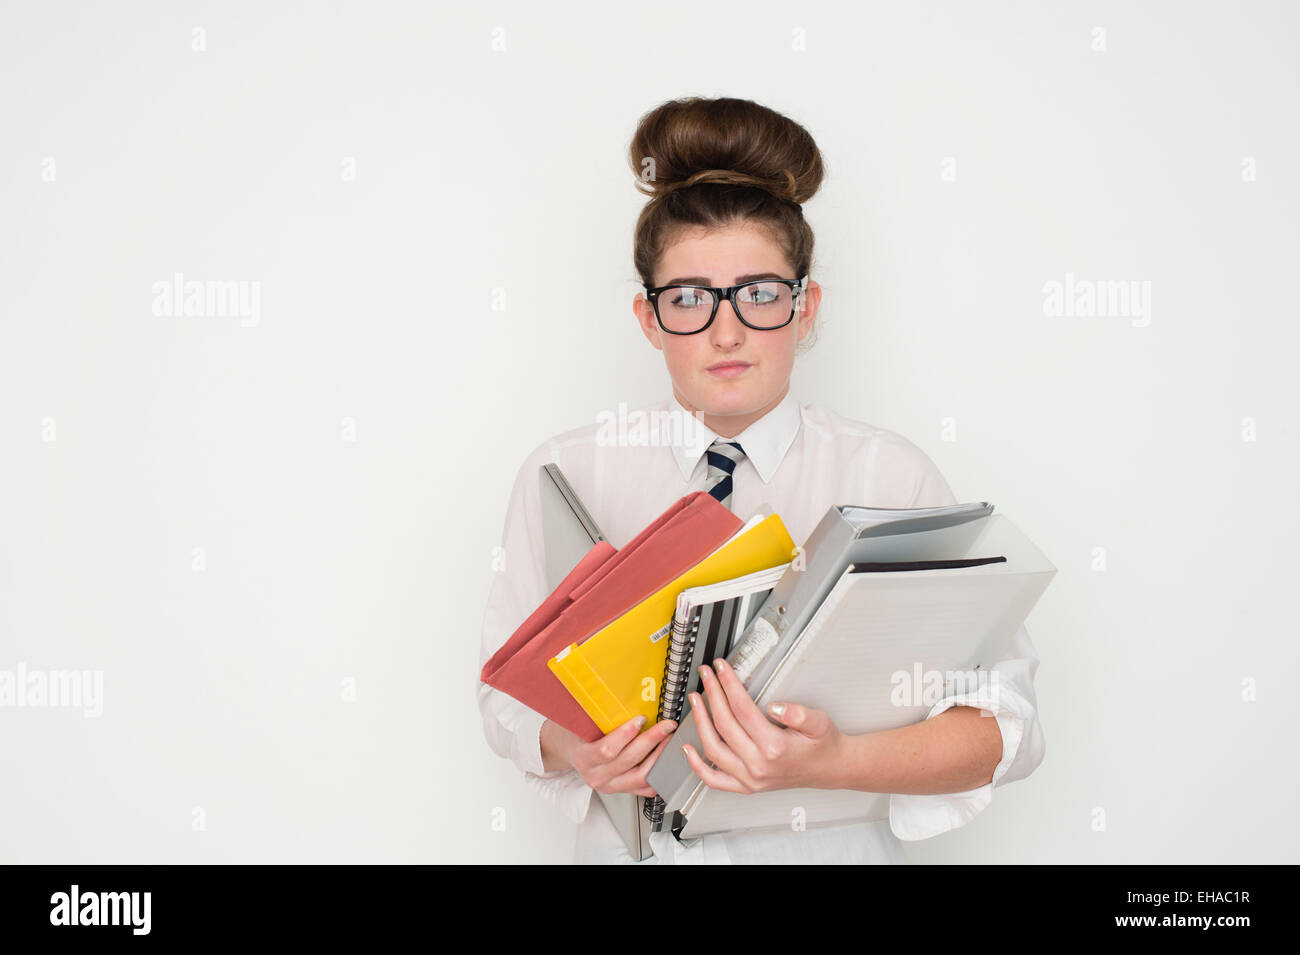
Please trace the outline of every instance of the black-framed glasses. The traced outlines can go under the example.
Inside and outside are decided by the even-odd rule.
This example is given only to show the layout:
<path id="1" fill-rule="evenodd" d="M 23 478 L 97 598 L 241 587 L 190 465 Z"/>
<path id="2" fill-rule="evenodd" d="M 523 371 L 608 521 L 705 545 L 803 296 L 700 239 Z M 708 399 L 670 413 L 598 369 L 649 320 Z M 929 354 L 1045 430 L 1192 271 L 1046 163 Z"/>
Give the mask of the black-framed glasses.
<path id="1" fill-rule="evenodd" d="M 726 288 L 679 284 L 646 289 L 646 297 L 653 305 L 660 329 L 670 334 L 687 335 L 702 332 L 712 324 L 721 301 L 729 300 L 739 319 L 746 327 L 756 330 L 774 330 L 788 325 L 793 319 L 801 297 L 805 293 L 808 276 L 798 279 L 764 279 Z"/>

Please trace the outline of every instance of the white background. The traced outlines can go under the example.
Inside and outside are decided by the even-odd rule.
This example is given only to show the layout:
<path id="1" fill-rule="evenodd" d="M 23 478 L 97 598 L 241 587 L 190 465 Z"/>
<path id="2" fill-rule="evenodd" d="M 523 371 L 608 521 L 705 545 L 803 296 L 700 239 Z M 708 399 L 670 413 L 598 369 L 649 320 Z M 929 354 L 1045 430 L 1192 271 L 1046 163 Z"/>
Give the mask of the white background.
<path id="1" fill-rule="evenodd" d="M 915 862 L 1300 862 L 1290 680 L 1296 668 L 1297 304 L 1297 9 L 1286 3 L 751 3 L 743 4 L 3 3 L 0 14 L 0 668 L 102 670 L 103 716 L 68 709 L 0 707 L 0 860 L 16 862 L 391 861 L 568 861 L 574 829 L 485 745 L 474 700 L 482 616 L 510 486 L 525 454 L 548 436 L 668 395 L 667 370 L 633 323 L 632 227 L 642 203 L 625 152 L 639 115 L 670 97 L 720 94 L 755 99 L 805 124 L 824 152 L 829 177 L 805 211 L 818 236 L 813 275 L 824 287 L 820 342 L 795 365 L 796 395 L 909 437 L 933 457 L 961 500 L 994 501 L 1060 568 L 1028 625 L 1043 662 L 1036 678 L 1048 755 L 1032 777 L 997 790 L 992 806 L 965 828 L 907 848 Z M 1077 279 L 1150 282 L 1151 318 L 1045 316 L 1044 284 Z M 154 314 L 154 282 L 187 279 L 260 282 L 260 319 Z"/>

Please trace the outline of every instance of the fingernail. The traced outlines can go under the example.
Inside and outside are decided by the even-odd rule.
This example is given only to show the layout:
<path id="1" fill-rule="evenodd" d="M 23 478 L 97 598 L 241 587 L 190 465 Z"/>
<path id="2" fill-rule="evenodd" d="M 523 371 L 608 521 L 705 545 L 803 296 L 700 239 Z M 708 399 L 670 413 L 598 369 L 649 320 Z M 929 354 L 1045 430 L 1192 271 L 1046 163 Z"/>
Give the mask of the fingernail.
<path id="1" fill-rule="evenodd" d="M 638 715 L 634 721 L 638 730 L 644 727 L 645 723 L 647 722 L 647 718 L 643 715 Z"/>
<path id="2" fill-rule="evenodd" d="M 726 669 L 728 665 L 725 659 L 719 659 L 714 662 L 715 668 L 720 672 Z"/>
<path id="3" fill-rule="evenodd" d="M 779 717 L 783 716 L 786 710 L 786 704 L 782 703 L 775 703 L 770 706 L 770 712 Z"/>
<path id="4" fill-rule="evenodd" d="M 675 730 L 677 723 L 672 720 L 667 720 L 662 722 L 665 734 L 668 734 Z"/>

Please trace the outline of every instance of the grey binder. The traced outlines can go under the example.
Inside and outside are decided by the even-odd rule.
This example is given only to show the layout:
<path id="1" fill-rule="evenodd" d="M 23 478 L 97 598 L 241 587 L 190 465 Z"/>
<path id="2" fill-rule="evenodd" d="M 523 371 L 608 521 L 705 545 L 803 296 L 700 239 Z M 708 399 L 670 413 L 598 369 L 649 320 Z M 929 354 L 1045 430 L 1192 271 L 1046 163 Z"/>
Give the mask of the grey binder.
<path id="1" fill-rule="evenodd" d="M 539 469 L 539 479 L 547 588 L 552 591 L 588 552 L 592 546 L 605 538 L 557 465 L 548 463 Z M 610 794 L 596 793 L 633 858 L 640 862 L 653 854 L 649 840 L 651 825 L 643 810 L 644 798 L 633 794 Z"/>
<path id="2" fill-rule="evenodd" d="M 775 650 L 767 654 L 745 682 L 747 688 L 762 687 L 845 570 L 853 563 L 867 561 L 905 561 L 941 558 L 951 553 L 954 544 L 969 545 L 979 536 L 980 520 L 992 514 L 994 505 L 983 502 L 929 508 L 887 509 L 839 505 L 830 507 L 801 549 L 804 562 L 792 564 L 764 603 L 758 617 L 772 626 L 779 639 Z M 688 700 L 670 746 L 663 751 L 648 775 L 649 784 L 664 798 L 666 819 L 681 809 L 699 781 L 680 747 L 689 742 L 699 753 L 702 749 Z"/>

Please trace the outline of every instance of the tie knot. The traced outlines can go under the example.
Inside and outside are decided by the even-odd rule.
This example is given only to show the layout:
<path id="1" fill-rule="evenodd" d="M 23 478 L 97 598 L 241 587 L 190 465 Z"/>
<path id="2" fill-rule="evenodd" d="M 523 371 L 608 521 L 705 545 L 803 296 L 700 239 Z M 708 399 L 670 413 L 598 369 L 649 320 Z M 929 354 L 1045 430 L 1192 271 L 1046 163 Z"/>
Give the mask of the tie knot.
<path id="1" fill-rule="evenodd" d="M 718 439 L 713 442 L 706 452 L 706 458 L 708 467 L 706 482 L 708 492 L 725 506 L 729 506 L 733 486 L 732 475 L 738 462 L 745 456 L 740 443 Z"/>
<path id="2" fill-rule="evenodd" d="M 731 462 L 732 466 L 745 456 L 743 449 L 738 442 L 725 440 L 720 438 L 712 443 L 707 452 L 710 459 L 709 464 L 726 467 L 725 462 L 712 460 L 716 456 Z"/>

